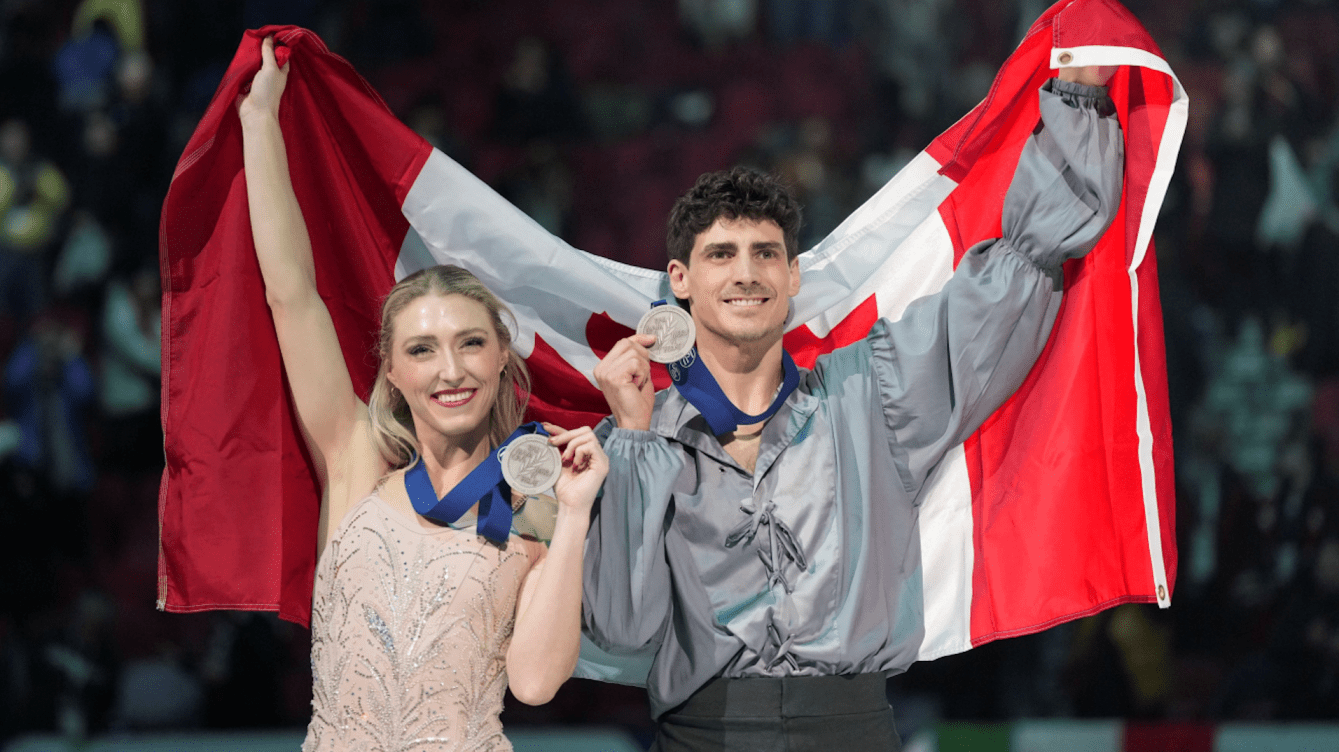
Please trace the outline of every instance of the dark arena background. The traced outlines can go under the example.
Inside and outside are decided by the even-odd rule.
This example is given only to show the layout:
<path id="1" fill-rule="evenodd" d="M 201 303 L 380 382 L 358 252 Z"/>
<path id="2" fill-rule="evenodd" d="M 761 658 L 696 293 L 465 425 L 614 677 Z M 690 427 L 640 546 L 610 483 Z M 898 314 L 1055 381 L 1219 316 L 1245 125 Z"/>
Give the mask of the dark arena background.
<path id="1" fill-rule="evenodd" d="M 247 28 L 292 23 L 312 29 L 363 73 L 401 119 L 572 246 L 639 266 L 663 268 L 665 215 L 699 173 L 742 163 L 778 172 L 800 192 L 806 211 L 800 246 L 809 248 L 986 93 L 995 71 L 1048 3 L 1037 0 L 452 0 L 0 0 L 0 585 L 0 748 L 7 750 L 296 750 L 310 713 L 309 633 L 268 613 L 165 614 L 155 610 L 158 484 L 163 462 L 159 416 L 158 217 L 176 162 Z M 908 751 L 1339 750 L 1339 135 L 1339 7 L 1325 0 L 1127 0 L 1191 95 L 1190 122 L 1156 232 L 1175 439 L 1179 573 L 1173 607 L 1130 606 L 914 667 L 887 687 Z M 571 679 L 549 705 L 527 708 L 509 697 L 503 720 L 517 750 L 644 750 L 653 736 L 643 690 Z"/>

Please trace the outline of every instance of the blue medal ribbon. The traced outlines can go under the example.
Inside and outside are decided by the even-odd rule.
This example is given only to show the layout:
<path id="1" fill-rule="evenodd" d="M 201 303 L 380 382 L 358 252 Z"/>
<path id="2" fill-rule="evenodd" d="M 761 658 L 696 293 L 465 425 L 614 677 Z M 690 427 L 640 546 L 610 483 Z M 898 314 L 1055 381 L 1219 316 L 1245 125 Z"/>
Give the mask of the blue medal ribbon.
<path id="1" fill-rule="evenodd" d="M 404 480 L 407 493 L 416 512 L 437 522 L 447 524 L 454 523 L 478 502 L 479 507 L 476 531 L 494 542 L 503 543 L 508 539 L 512 526 L 511 488 L 503 476 L 498 456 L 500 450 L 521 436 L 534 433 L 549 436 L 540 423 L 532 422 L 520 426 L 498 447 L 491 451 L 487 457 L 443 497 L 439 500 L 421 456 L 405 473 Z"/>
<path id="2" fill-rule="evenodd" d="M 680 394 L 702 414 L 714 434 L 719 435 L 735 431 L 739 425 L 750 425 L 763 422 L 776 413 L 792 391 L 799 385 L 799 371 L 792 357 L 783 349 L 782 353 L 783 379 L 780 389 L 769 407 L 759 415 L 750 415 L 735 406 L 724 393 L 706 365 L 699 357 L 695 344 L 686 356 L 677 361 L 667 364 L 668 373 Z M 667 304 L 663 299 L 652 303 L 652 307 Z"/>

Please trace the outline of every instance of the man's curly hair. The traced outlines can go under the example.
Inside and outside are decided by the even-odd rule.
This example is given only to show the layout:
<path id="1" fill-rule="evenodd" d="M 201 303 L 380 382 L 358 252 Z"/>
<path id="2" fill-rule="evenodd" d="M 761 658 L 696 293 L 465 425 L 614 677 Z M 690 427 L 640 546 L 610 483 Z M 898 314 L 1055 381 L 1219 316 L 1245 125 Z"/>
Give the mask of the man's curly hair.
<path id="1" fill-rule="evenodd" d="M 783 232 L 788 261 L 799 255 L 798 236 L 801 225 L 801 207 L 787 186 L 775 176 L 745 167 L 736 167 L 731 169 L 703 174 L 687 192 L 678 198 L 671 210 L 668 222 L 667 241 L 668 256 L 687 265 L 697 236 L 711 227 L 718 219 L 764 221 L 774 221 Z"/>

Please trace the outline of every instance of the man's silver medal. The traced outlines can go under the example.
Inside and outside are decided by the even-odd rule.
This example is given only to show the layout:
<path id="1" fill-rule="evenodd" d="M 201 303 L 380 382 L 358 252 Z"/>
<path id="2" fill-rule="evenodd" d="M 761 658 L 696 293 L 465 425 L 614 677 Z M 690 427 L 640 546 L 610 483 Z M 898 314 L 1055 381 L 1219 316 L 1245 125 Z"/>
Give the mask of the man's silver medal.
<path id="1" fill-rule="evenodd" d="M 695 325 L 691 316 L 687 311 L 673 304 L 666 304 L 653 307 L 640 319 L 636 330 L 638 334 L 649 334 L 657 336 L 656 342 L 648 348 L 651 360 L 664 364 L 676 362 L 687 355 L 695 345 L 696 335 Z"/>

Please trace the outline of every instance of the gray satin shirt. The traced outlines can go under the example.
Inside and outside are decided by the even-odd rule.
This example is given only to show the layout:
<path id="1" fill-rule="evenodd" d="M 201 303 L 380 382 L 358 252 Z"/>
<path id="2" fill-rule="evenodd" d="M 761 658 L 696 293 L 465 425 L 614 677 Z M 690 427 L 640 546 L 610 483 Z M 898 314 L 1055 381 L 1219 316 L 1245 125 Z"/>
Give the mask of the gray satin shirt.
<path id="1" fill-rule="evenodd" d="M 587 540 L 582 613 L 588 638 L 610 653 L 655 649 L 647 687 L 655 717 L 679 704 L 713 677 L 767 677 L 902 672 L 914 661 L 923 633 L 917 498 L 928 476 L 949 449 L 965 440 L 1019 386 L 1047 341 L 1061 298 L 1060 263 L 1090 251 L 1115 214 L 1121 193 L 1123 142 L 1103 90 L 1052 80 L 1041 90 L 1042 127 L 1024 148 L 1003 207 L 1003 238 L 970 248 L 941 292 L 913 302 L 898 322 L 877 321 L 865 339 L 820 357 L 777 413 L 764 426 L 755 472 L 749 474 L 726 453 L 697 410 L 672 387 L 657 394 L 650 431 L 619 429 L 609 417 L 596 428 L 611 465 Z"/>

